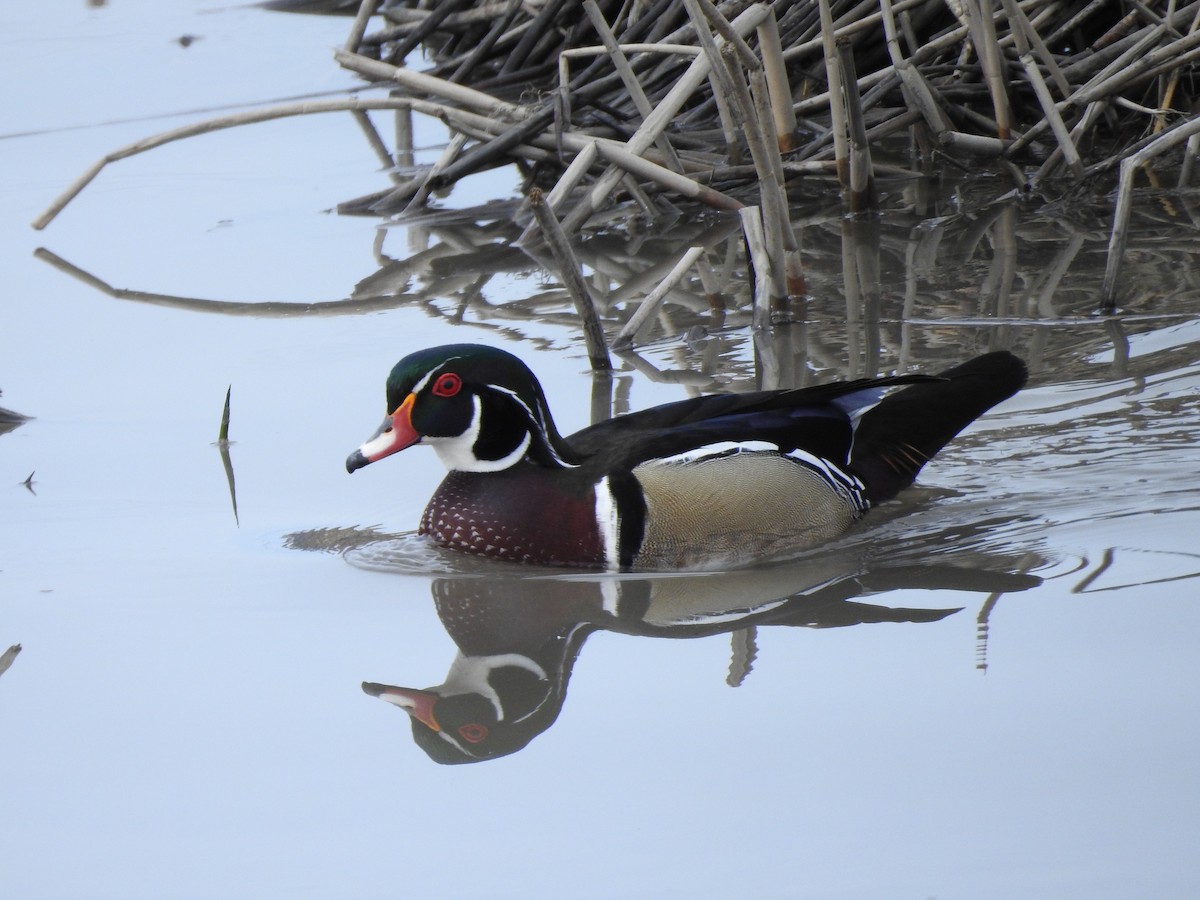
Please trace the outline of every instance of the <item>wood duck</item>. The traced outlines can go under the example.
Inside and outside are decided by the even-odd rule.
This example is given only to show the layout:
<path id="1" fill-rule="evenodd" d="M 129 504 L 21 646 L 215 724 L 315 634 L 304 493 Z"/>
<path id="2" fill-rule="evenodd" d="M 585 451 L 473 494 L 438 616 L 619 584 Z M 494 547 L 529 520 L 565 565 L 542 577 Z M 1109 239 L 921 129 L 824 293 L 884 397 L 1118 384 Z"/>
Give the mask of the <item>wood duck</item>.
<path id="1" fill-rule="evenodd" d="M 524 563 L 627 571 L 730 567 L 769 557 L 792 555 L 840 535 L 869 510 L 911 484 L 923 465 L 970 422 L 1023 387 L 1026 366 L 1006 350 L 985 354 L 935 376 L 905 375 L 848 381 L 798 389 L 700 396 L 601 421 L 564 439 L 557 431 L 538 379 L 518 357 L 490 346 L 455 344 L 418 351 L 397 362 L 386 383 L 388 414 L 379 430 L 346 460 L 350 472 L 418 443 L 433 447 L 449 471 L 424 510 L 419 531 L 447 548 Z"/>

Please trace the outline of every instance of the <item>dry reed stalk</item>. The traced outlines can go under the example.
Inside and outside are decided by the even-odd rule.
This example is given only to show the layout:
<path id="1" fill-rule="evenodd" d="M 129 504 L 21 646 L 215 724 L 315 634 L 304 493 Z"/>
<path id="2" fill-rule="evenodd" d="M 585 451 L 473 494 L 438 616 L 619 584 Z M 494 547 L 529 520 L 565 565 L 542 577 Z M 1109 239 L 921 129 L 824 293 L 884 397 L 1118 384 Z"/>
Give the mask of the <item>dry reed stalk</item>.
<path id="1" fill-rule="evenodd" d="M 522 6 L 524 0 L 510 0 L 509 4 L 495 20 L 492 27 L 484 37 L 458 64 L 448 78 L 452 82 L 458 83 L 464 80 L 486 56 L 490 54 L 511 31 L 511 26 Z"/>
<path id="2" fill-rule="evenodd" d="M 745 111 L 737 108 L 731 76 L 722 59 L 722 50 L 717 44 L 699 0 L 684 0 L 684 6 L 693 25 L 695 36 L 710 66 L 709 81 L 724 135 L 728 158 L 735 163 L 740 162 L 740 142 L 741 124 L 747 121 Z M 727 40 L 723 47 L 730 47 Z"/>
<path id="3" fill-rule="evenodd" d="M 1189 137 L 1186 146 L 1183 163 L 1180 170 L 1177 188 L 1182 190 L 1190 185 L 1197 158 L 1200 157 L 1200 133 Z"/>
<path id="4" fill-rule="evenodd" d="M 341 50 L 335 50 L 335 60 L 342 66 L 368 78 L 393 82 L 419 94 L 426 94 L 456 103 L 482 114 L 515 122 L 529 118 L 530 110 L 520 105 L 500 100 L 482 91 L 449 82 L 444 79 L 400 67 Z"/>
<path id="5" fill-rule="evenodd" d="M 618 143 L 598 140 L 594 144 L 602 157 L 626 170 L 631 174 L 657 183 L 663 187 L 718 210 L 736 211 L 745 206 L 742 202 L 710 187 L 703 185 L 685 176 L 631 153 Z"/>
<path id="6" fill-rule="evenodd" d="M 533 188 L 528 195 L 529 204 L 539 222 L 542 232 L 560 270 L 562 282 L 575 303 L 582 322 L 582 328 L 590 364 L 594 370 L 605 371 L 611 370 L 612 366 L 606 345 L 602 326 L 592 298 L 583 278 L 580 265 L 567 236 L 560 226 L 557 219 L 544 203 L 541 189 Z"/>
<path id="7" fill-rule="evenodd" d="M 762 67 L 762 62 L 738 32 L 732 28 L 728 20 L 713 4 L 710 0 L 684 0 L 698 33 L 700 29 L 698 18 L 693 9 L 698 11 L 736 53 L 742 65 L 751 71 Z M 766 15 L 771 15 L 769 6 Z"/>
<path id="8" fill-rule="evenodd" d="M 748 206 L 739 211 L 753 278 L 753 292 L 752 296 L 753 320 L 756 328 L 764 328 L 770 325 L 773 292 L 771 282 L 773 277 L 771 264 L 766 245 L 760 207 Z"/>
<path id="9" fill-rule="evenodd" d="M 825 62 L 829 87 L 828 101 L 832 125 L 831 129 L 839 182 L 845 187 L 849 182 L 848 159 L 848 113 L 845 106 L 845 77 L 837 51 L 834 24 L 829 0 L 818 0 Z"/>
<path id="10" fill-rule="evenodd" d="M 1127 237 L 1127 230 L 1132 204 L 1133 183 L 1137 170 L 1153 158 L 1191 140 L 1195 136 L 1200 134 L 1200 116 L 1180 123 L 1155 138 L 1151 143 L 1132 155 L 1124 158 L 1120 164 L 1120 183 L 1110 235 L 1105 273 L 1101 289 L 1101 309 L 1110 315 L 1115 312 L 1117 303 L 1116 286 Z"/>
<path id="11" fill-rule="evenodd" d="M 845 195 L 848 209 L 852 213 L 859 213 L 878 209 L 878 198 L 873 175 L 869 142 L 867 136 L 860 98 L 856 92 L 846 89 L 845 96 L 847 119 L 849 158 L 848 182 Z M 857 84 L 852 47 L 848 38 L 840 38 L 836 45 L 845 86 Z"/>
<path id="12" fill-rule="evenodd" d="M 580 149 L 550 192 L 544 196 L 543 201 L 552 213 L 556 214 L 563 202 L 596 162 L 598 155 L 597 142 L 593 140 L 584 147 Z M 534 219 L 524 230 L 516 241 L 518 246 L 523 245 L 533 240 L 538 220 Z"/>
<path id="13" fill-rule="evenodd" d="M 966 9 L 975 45 L 992 101 L 997 127 L 996 137 L 1004 141 L 1011 137 L 1011 119 L 1009 102 L 1006 87 L 1007 82 L 1003 58 L 996 34 L 992 0 L 963 0 L 963 5 Z"/>
<path id="14" fill-rule="evenodd" d="M 379 0 L 362 0 L 361 4 L 348 34 L 344 49 L 348 52 L 356 52 L 361 43 L 370 19 L 374 14 L 379 4 Z"/>
<path id="15" fill-rule="evenodd" d="M 398 109 L 394 115 L 394 165 L 402 167 L 412 166 L 415 162 L 414 133 L 411 107 Z"/>
<path id="16" fill-rule="evenodd" d="M 367 141 L 368 145 L 378 160 L 383 170 L 388 172 L 393 181 L 399 181 L 399 175 L 393 170 L 396 164 L 383 140 L 374 126 L 366 112 L 359 110 L 352 110 L 351 114 Z"/>
<path id="17" fill-rule="evenodd" d="M 750 91 L 757 120 L 761 123 L 763 134 L 763 151 L 765 160 L 770 167 L 771 182 L 767 187 L 776 197 L 779 217 L 777 226 L 780 231 L 779 243 L 783 246 L 783 261 L 786 296 L 790 299 L 803 297 L 807 292 L 807 285 L 799 243 L 791 223 L 782 157 L 778 149 L 782 144 L 781 138 L 774 129 L 773 119 L 769 112 L 771 100 L 765 69 L 750 71 Z"/>
<path id="18" fill-rule="evenodd" d="M 1067 165 L 1076 178 L 1082 177 L 1083 167 L 1080 156 L 1033 55 L 1029 32 L 1036 36 L 1036 32 L 1025 18 L 1028 31 L 1023 27 L 1015 27 L 1012 32 L 1023 68 L 1054 134 Z M 1014 0 L 1001 0 L 1011 22 L 1018 23 L 1024 16 Z M 1063 79 L 1064 91 L 1069 97 L 1069 90 Z"/>
<path id="19" fill-rule="evenodd" d="M 457 11 L 471 0 L 439 0 L 417 24 L 399 41 L 390 48 L 388 58 L 402 63 L 411 51 L 415 49 L 420 43 L 433 34 L 448 16 Z"/>
<path id="20" fill-rule="evenodd" d="M 796 141 L 797 121 L 793 107 L 792 94 L 782 48 L 777 19 L 772 7 L 767 18 L 757 29 L 763 66 L 770 97 L 770 105 L 780 153 L 794 149 Z"/>
<path id="21" fill-rule="evenodd" d="M 759 115 L 739 62 L 738 56 L 728 44 L 721 51 L 721 67 L 726 73 L 730 102 L 744 126 L 744 131 L 758 177 L 759 190 L 764 238 L 771 268 L 771 296 L 774 303 L 782 302 L 788 295 L 788 281 L 785 257 L 789 236 L 794 249 L 794 237 L 788 217 L 788 204 L 783 188 L 782 168 L 778 166 L 778 142 L 768 138 L 765 129 L 771 125 L 770 115 Z M 764 106 L 767 101 L 760 91 Z"/>
<path id="22" fill-rule="evenodd" d="M 109 164 L 154 149 L 167 143 L 234 127 L 296 116 L 333 112 L 406 109 L 415 107 L 421 102 L 402 98 L 364 99 L 348 98 L 336 100 L 312 101 L 276 106 L 229 115 L 183 126 L 142 139 L 110 152 L 93 164 L 53 201 L 46 210 L 31 223 L 35 229 L 42 230 Z"/>
<path id="23" fill-rule="evenodd" d="M 932 133 L 936 136 L 953 129 L 953 125 L 943 111 L 934 91 L 918 68 L 905 58 L 900 47 L 891 0 L 879 0 L 887 50 L 897 74 L 903 82 L 907 104 L 918 111 Z"/>

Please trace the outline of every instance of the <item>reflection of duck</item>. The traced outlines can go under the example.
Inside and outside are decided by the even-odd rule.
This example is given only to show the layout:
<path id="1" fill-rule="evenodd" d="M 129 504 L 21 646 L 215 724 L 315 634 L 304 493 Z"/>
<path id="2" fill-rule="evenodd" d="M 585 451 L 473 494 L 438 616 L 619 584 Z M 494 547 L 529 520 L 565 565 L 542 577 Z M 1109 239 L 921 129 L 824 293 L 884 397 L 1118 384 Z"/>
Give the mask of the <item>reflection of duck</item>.
<path id="1" fill-rule="evenodd" d="M 10 410 L 0 407 L 0 434 L 3 434 L 14 429 L 29 419 L 28 417 Z"/>
<path id="2" fill-rule="evenodd" d="M 519 562 L 629 570 L 731 565 L 799 551 L 840 534 L 869 509 L 910 485 L 923 465 L 966 425 L 1023 386 L 1027 372 L 1019 359 L 1004 351 L 984 355 L 934 377 L 912 375 L 854 381 L 793 390 L 711 395 L 668 404 L 596 424 L 565 439 L 558 434 L 537 379 L 518 358 L 495 348 L 460 343 L 417 352 L 399 361 L 387 379 L 387 416 L 381 429 L 346 460 L 349 472 L 420 442 L 432 445 L 450 470 L 426 509 L 419 529 L 446 547 Z"/>
<path id="3" fill-rule="evenodd" d="M 1040 583 L 1038 576 L 920 563 L 863 567 L 855 554 L 841 554 L 755 571 L 692 576 L 520 578 L 442 578 L 432 584 L 438 616 L 460 650 L 442 684 L 421 690 L 365 682 L 364 691 L 401 707 L 411 715 L 414 739 L 434 761 L 446 764 L 476 762 L 517 752 L 554 723 L 562 706 L 573 665 L 588 635 L 598 630 L 659 637 L 699 637 L 770 625 L 832 627 L 884 622 L 934 622 L 958 610 L 954 609 L 903 609 L 857 602 L 850 598 L 902 588 L 971 590 L 992 593 L 1024 590 Z"/>

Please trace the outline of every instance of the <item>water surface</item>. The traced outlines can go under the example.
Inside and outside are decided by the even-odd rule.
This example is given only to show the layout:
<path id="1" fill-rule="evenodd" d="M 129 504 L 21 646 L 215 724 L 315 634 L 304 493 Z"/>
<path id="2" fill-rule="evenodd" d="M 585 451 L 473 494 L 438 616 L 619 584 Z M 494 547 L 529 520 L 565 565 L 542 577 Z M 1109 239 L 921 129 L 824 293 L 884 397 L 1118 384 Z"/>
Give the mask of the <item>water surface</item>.
<path id="1" fill-rule="evenodd" d="M 57 4 L 3 12 L 6 84 L 17 86 L 0 143 L 4 169 L 0 406 L 34 418 L 0 436 L 0 648 L 23 646 L 0 677 L 5 886 L 19 897 L 915 897 L 1192 898 L 1200 891 L 1198 726 L 1196 438 L 1200 375 L 1196 242 L 1188 196 L 1142 195 L 1118 320 L 1093 316 L 1104 260 L 1106 203 L 996 204 L 990 184 L 891 184 L 882 225 L 848 223 L 818 185 L 797 201 L 813 300 L 790 326 L 755 330 L 739 246 L 722 220 L 688 220 L 597 236 L 580 250 L 612 331 L 690 242 L 704 243 L 710 270 L 674 291 L 611 381 L 592 381 L 570 301 L 534 260 L 512 248 L 514 204 L 396 224 L 329 211 L 389 184 L 360 128 L 348 115 L 298 119 L 213 134 L 112 165 L 43 233 L 27 225 L 87 165 L 114 148 L 223 108 L 338 90 L 352 83 L 329 60 L 347 22 L 184 3 Z M 930 371 L 1001 346 L 1030 361 L 1031 387 L 978 422 L 925 470 L 918 486 L 822 553 L 748 573 L 612 579 L 479 568 L 435 557 L 408 536 L 441 473 L 434 455 L 415 449 L 349 479 L 341 463 L 380 418 L 387 369 L 410 349 L 457 340 L 491 341 L 521 355 L 541 376 L 561 428 L 709 390 L 795 384 L 902 369 Z M 362 681 L 419 688 L 443 684 L 458 658 L 537 653 L 545 702 L 482 763 L 443 766 L 414 740 L 407 716 L 361 691 Z M 517 177 L 500 170 L 438 201 L 450 209 L 513 199 Z M 225 390 L 231 383 L 236 519 L 216 438 Z M 432 161 L 445 133 L 418 120 L 418 161 Z"/>

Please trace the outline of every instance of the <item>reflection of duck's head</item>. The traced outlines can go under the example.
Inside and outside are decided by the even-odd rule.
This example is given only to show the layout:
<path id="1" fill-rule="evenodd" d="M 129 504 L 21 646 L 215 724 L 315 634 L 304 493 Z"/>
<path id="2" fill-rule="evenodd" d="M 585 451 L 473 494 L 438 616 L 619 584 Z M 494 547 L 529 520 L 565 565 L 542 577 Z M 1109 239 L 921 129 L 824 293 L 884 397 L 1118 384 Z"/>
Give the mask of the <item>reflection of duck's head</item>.
<path id="1" fill-rule="evenodd" d="M 588 629 L 578 628 L 563 636 L 552 636 L 540 655 L 542 662 L 520 652 L 473 656 L 460 651 L 443 683 L 423 690 L 365 682 L 362 690 L 403 709 L 411 716 L 414 741 L 435 761 L 445 764 L 477 762 L 517 752 L 553 724 L 561 709 L 571 668 Z"/>
<path id="2" fill-rule="evenodd" d="M 442 695 L 433 689 L 421 690 L 364 682 L 362 690 L 402 708 L 411 715 L 414 740 L 433 760 L 447 764 L 473 762 L 513 752 L 523 746 L 506 746 L 495 738 L 503 735 L 494 705 L 485 697 L 475 693 Z"/>

